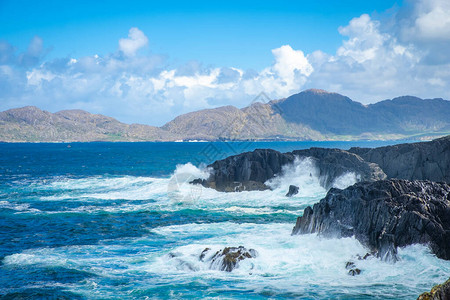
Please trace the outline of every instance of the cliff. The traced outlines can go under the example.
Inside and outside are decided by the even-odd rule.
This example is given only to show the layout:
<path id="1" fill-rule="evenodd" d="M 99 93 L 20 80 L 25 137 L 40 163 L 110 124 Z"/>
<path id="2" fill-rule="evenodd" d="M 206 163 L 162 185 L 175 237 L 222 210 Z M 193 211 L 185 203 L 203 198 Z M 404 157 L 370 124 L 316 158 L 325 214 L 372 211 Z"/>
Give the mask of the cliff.
<path id="1" fill-rule="evenodd" d="M 298 218 L 292 234 L 299 234 L 318 233 L 327 237 L 345 237 L 354 236 L 364 245 L 377 252 L 379 257 L 390 260 L 396 260 L 396 248 L 417 243 L 428 244 L 437 257 L 448 260 L 450 259 L 450 185 L 443 183 L 438 183 L 427 181 L 412 181 L 392 179 L 373 182 L 361 182 L 342 190 L 332 188 L 325 197 L 312 207 L 306 207 L 303 216 Z"/>

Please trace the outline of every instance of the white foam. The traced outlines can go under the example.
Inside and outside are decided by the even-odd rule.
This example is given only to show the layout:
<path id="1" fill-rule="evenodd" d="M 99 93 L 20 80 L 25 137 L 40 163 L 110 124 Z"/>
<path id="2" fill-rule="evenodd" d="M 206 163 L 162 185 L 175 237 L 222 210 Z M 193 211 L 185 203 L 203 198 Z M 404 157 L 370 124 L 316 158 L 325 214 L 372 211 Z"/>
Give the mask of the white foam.
<path id="1" fill-rule="evenodd" d="M 281 174 L 267 181 L 266 184 L 272 188 L 277 193 L 286 194 L 291 184 L 299 187 L 299 193 L 294 197 L 313 197 L 319 194 L 325 194 L 326 190 L 320 185 L 319 174 L 318 170 L 311 158 L 300 158 L 296 157 L 293 164 L 283 166 Z"/>
<path id="2" fill-rule="evenodd" d="M 355 238 L 331 239 L 321 238 L 315 235 L 290 236 L 292 226 L 288 224 L 238 224 L 226 222 L 218 224 L 192 224 L 163 227 L 154 230 L 155 233 L 175 239 L 183 239 L 194 236 L 196 240 L 190 244 L 174 248 L 172 252 L 177 254 L 176 259 L 172 259 L 165 254 L 151 264 L 149 268 L 168 274 L 191 273 L 190 269 L 179 268 L 180 262 L 186 262 L 199 272 L 208 272 L 209 276 L 225 277 L 230 276 L 221 272 L 210 272 L 208 265 L 198 260 L 198 256 L 205 247 L 211 248 L 214 252 L 226 246 L 243 246 L 257 250 L 259 254 L 257 258 L 249 261 L 232 272 L 239 277 L 244 277 L 249 285 L 264 286 L 271 283 L 267 281 L 267 277 L 277 279 L 271 288 L 294 292 L 297 288 L 306 289 L 311 285 L 327 287 L 364 287 L 376 284 L 384 284 L 388 285 L 401 284 L 415 286 L 423 284 L 424 280 L 433 281 L 438 277 L 444 280 L 450 270 L 450 262 L 441 260 L 432 255 L 427 247 L 420 245 L 415 245 L 399 249 L 400 261 L 395 264 L 384 262 L 375 258 L 364 260 L 357 260 L 356 255 L 364 255 L 367 250 Z M 362 270 L 361 275 L 353 277 L 348 275 L 348 271 L 345 267 L 347 261 L 354 261 L 357 267 Z M 201 239 L 202 235 L 208 238 Z M 416 274 L 421 274 L 420 279 Z"/>
<path id="3" fill-rule="evenodd" d="M 21 203 L 6 201 L 0 201 L 0 208 L 2 208 L 14 210 L 20 212 L 34 212 L 32 213 L 40 212 L 40 210 L 39 209 L 31 208 L 29 203 Z"/>
<path id="4" fill-rule="evenodd" d="M 332 185 L 333 187 L 341 189 L 344 189 L 360 181 L 361 181 L 361 177 L 355 173 L 353 172 L 347 172 L 335 179 Z"/>
<path id="5" fill-rule="evenodd" d="M 24 266 L 29 265 L 60 266 L 91 272 L 106 277 L 120 277 L 135 274 L 142 278 L 147 278 L 149 287 L 159 282 L 152 279 L 159 278 L 169 282 L 191 281 L 193 277 L 205 279 L 205 284 L 217 280 L 226 280 L 234 288 L 259 292 L 267 290 L 277 293 L 304 293 L 310 291 L 312 285 L 327 295 L 333 292 L 344 293 L 349 292 L 382 297 L 390 295 L 417 295 L 417 287 L 443 282 L 447 278 L 450 271 L 450 262 L 437 259 L 425 246 L 415 245 L 399 249 L 400 261 L 394 264 L 388 263 L 374 258 L 366 260 L 357 260 L 356 254 L 364 255 L 367 251 L 355 238 L 327 239 L 312 235 L 291 236 L 292 224 L 261 224 L 224 222 L 225 223 L 175 225 L 155 228 L 149 236 L 136 239 L 123 240 L 119 243 L 112 245 L 91 245 L 33 249 L 7 256 L 3 260 L 4 265 Z M 212 249 L 211 254 L 227 246 L 241 246 L 257 250 L 258 254 L 256 258 L 242 261 L 238 268 L 229 273 L 210 268 L 210 263 L 199 261 L 199 254 L 207 247 Z M 353 261 L 363 273 L 354 277 L 348 275 L 345 267 L 346 261 Z M 146 247 L 147 243 L 153 243 L 157 241 L 166 240 L 170 242 L 155 252 L 155 249 Z M 403 291 L 393 290 L 394 285 L 397 289 L 406 287 Z M 170 257 L 168 253 L 173 253 L 175 257 Z"/>

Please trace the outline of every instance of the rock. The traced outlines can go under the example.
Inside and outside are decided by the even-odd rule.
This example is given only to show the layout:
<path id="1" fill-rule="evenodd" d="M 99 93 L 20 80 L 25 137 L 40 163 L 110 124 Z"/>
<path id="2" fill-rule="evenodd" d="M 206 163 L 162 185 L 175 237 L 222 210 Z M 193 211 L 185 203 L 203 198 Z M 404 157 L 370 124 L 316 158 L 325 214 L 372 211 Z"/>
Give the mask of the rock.
<path id="1" fill-rule="evenodd" d="M 345 268 L 347 269 L 351 269 L 351 268 L 355 267 L 355 263 L 350 261 L 349 260 L 346 264 Z"/>
<path id="2" fill-rule="evenodd" d="M 345 268 L 349 270 L 348 273 L 349 275 L 354 276 L 359 275 L 361 272 L 361 270 L 357 268 L 354 262 L 349 261 L 348 263 L 347 261 Z"/>
<path id="3" fill-rule="evenodd" d="M 353 269 L 350 269 L 348 272 L 349 275 L 354 276 L 359 275 L 361 272 L 361 270 L 357 268 Z"/>
<path id="4" fill-rule="evenodd" d="M 199 258 L 200 261 L 204 261 L 204 259 L 206 255 L 211 249 L 209 248 L 205 248 L 201 253 L 199 257 Z"/>
<path id="5" fill-rule="evenodd" d="M 242 246 L 237 247 L 226 247 L 222 250 L 217 251 L 214 255 L 205 260 L 210 262 L 210 269 L 217 269 L 223 271 L 231 272 L 231 271 L 239 266 L 239 262 L 245 259 L 256 258 L 258 254 L 256 250 L 252 249 L 247 249 Z M 204 261 L 206 254 L 210 251 L 209 247 L 204 249 L 200 256 L 200 260 Z"/>
<path id="6" fill-rule="evenodd" d="M 418 243 L 429 245 L 433 253 L 439 258 L 450 260 L 450 185 L 443 183 L 438 183 L 427 181 L 412 181 L 392 179 L 373 182 L 360 182 L 343 190 L 332 188 L 320 202 L 311 207 L 305 208 L 303 216 L 298 218 L 292 234 L 299 234 L 318 233 L 323 236 L 332 237 L 345 237 L 354 236 L 364 245 L 376 252 L 377 256 L 387 260 L 396 260 L 396 248 Z"/>
<path id="7" fill-rule="evenodd" d="M 194 179 L 193 181 L 189 182 L 190 184 L 197 185 L 201 185 L 205 187 L 208 187 L 209 186 L 207 181 L 205 180 L 207 179 L 203 179 L 199 178 L 200 179 Z"/>
<path id="8" fill-rule="evenodd" d="M 383 170 L 389 178 L 394 178 L 412 180 L 427 180 L 450 183 L 450 135 L 430 142 L 412 143 L 395 145 L 370 149 L 371 148 L 351 148 L 349 151 L 362 157 L 364 160 L 378 164 Z"/>
<path id="9" fill-rule="evenodd" d="M 213 188 L 219 191 L 230 192 L 240 191 L 261 190 L 269 189 L 265 182 L 277 175 L 281 174 L 284 166 L 293 163 L 296 157 L 303 158 L 309 157 L 313 160 L 319 171 L 321 185 L 328 189 L 338 177 L 350 172 L 356 173 L 360 180 L 371 181 L 383 179 L 387 176 L 383 172 L 376 164 L 366 162 L 360 157 L 353 153 L 338 149 L 332 149 L 312 148 L 305 150 L 297 150 L 292 152 L 284 153 L 269 149 L 260 149 L 225 158 L 226 159 L 216 161 L 207 167 L 212 169 L 211 175 L 205 182 L 200 179 L 193 180 L 193 183 L 199 183 L 204 186 Z"/>
<path id="10" fill-rule="evenodd" d="M 254 151 L 228 157 L 222 160 L 217 161 L 207 167 L 214 169 L 211 175 L 208 179 L 209 186 L 219 191 L 230 192 L 248 190 L 265 190 L 270 188 L 263 183 L 269 179 L 280 173 L 283 166 L 294 161 L 294 156 L 290 154 L 284 154 L 274 150 L 266 149 L 258 149 Z"/>
<path id="11" fill-rule="evenodd" d="M 422 294 L 418 297 L 418 300 L 446 300 L 450 299 L 450 277 L 445 283 L 438 285 L 434 286 L 431 290 L 430 292 L 426 292 Z"/>
<path id="12" fill-rule="evenodd" d="M 287 197 L 291 197 L 297 194 L 298 194 L 299 190 L 299 187 L 298 187 L 294 185 L 290 185 L 289 188 L 289 190 L 287 194 L 286 195 Z"/>
<path id="13" fill-rule="evenodd" d="M 377 164 L 364 161 L 361 157 L 353 153 L 339 149 L 315 148 L 311 148 L 309 149 L 292 151 L 292 154 L 297 157 L 311 157 L 319 171 L 320 184 L 327 189 L 331 188 L 335 180 L 339 177 L 347 173 L 354 173 L 359 177 L 359 181 L 374 181 L 386 179 L 386 175 L 383 171 Z"/>

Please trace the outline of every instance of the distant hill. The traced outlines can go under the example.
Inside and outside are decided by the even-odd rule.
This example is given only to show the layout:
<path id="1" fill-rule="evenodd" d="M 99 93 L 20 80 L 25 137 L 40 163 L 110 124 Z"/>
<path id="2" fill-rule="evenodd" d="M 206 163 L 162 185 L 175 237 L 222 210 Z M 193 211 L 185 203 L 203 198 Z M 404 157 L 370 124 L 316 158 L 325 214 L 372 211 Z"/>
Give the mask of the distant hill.
<path id="1" fill-rule="evenodd" d="M 66 110 L 55 113 L 51 113 L 32 106 L 20 108 L 0 112 L 0 141 L 15 142 L 68 142 L 79 141 L 83 142 L 88 141 L 167 141 L 179 139 L 176 135 L 156 127 L 146 125 L 132 124 L 131 125 L 122 123 L 113 118 L 96 114 L 92 114 L 82 110 Z"/>
<path id="2" fill-rule="evenodd" d="M 405 96 L 368 105 L 364 105 L 340 94 L 312 89 L 291 96 L 285 99 L 263 103 L 258 102 L 241 109 L 231 106 L 227 106 L 197 111 L 181 115 L 161 127 L 136 124 L 124 124 L 113 118 L 80 110 L 68 110 L 52 113 L 30 106 L 0 112 L 0 141 L 13 142 L 53 142 L 94 141 L 161 141 L 194 140 L 331 140 L 426 138 L 450 134 L 450 101 L 441 99 L 422 99 L 410 96 Z"/>
<path id="3" fill-rule="evenodd" d="M 450 101 L 439 99 L 428 99 L 424 100 L 416 97 L 408 96 L 399 97 L 392 100 L 387 100 L 365 106 L 358 102 L 353 101 L 349 98 L 336 93 L 330 93 L 320 90 L 309 90 L 293 95 L 277 104 L 284 118 L 288 122 L 298 123 L 306 125 L 325 134 L 350 135 L 360 135 L 365 133 L 396 134 L 408 135 L 425 132 L 450 131 Z"/>

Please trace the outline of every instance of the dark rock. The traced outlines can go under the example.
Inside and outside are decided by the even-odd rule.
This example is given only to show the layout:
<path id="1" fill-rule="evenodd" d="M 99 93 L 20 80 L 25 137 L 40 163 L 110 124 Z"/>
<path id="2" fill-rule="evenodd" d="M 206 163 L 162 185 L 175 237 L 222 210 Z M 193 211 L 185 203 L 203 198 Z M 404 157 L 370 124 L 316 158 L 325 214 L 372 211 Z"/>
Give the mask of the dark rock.
<path id="1" fill-rule="evenodd" d="M 355 269 L 350 269 L 348 272 L 349 275 L 354 276 L 359 275 L 361 272 L 361 270 L 357 268 L 353 268 Z"/>
<path id="2" fill-rule="evenodd" d="M 286 195 L 287 197 L 291 197 L 297 194 L 298 194 L 299 190 L 299 187 L 298 187 L 294 185 L 290 185 L 289 188 L 289 190 L 287 194 Z"/>
<path id="3" fill-rule="evenodd" d="M 361 272 L 361 270 L 357 268 L 356 267 L 355 263 L 351 261 L 348 261 L 346 264 L 345 268 L 348 270 L 349 270 L 348 273 L 349 275 L 354 276 L 359 275 Z"/>
<path id="4" fill-rule="evenodd" d="M 345 268 L 347 269 L 351 269 L 351 268 L 355 267 L 355 263 L 350 261 L 349 260 L 346 264 Z"/>
<path id="5" fill-rule="evenodd" d="M 422 294 L 418 297 L 418 300 L 446 300 L 450 299 L 450 277 L 445 283 L 438 285 L 434 286 L 431 290 L 430 292 L 426 292 Z"/>
<path id="6" fill-rule="evenodd" d="M 242 246 L 237 247 L 226 247 L 222 250 L 217 251 L 212 257 L 207 260 L 211 262 L 210 269 L 218 269 L 222 271 L 230 272 L 239 266 L 239 262 L 245 259 L 254 258 L 258 255 L 255 249 L 247 249 Z M 209 251 L 207 247 L 202 253 L 203 254 L 205 250 Z M 205 255 L 201 258 L 204 259 Z"/>
<path id="7" fill-rule="evenodd" d="M 204 261 L 204 259 L 206 255 L 211 249 L 209 248 L 205 248 L 201 253 L 199 257 L 200 261 Z"/>
<path id="8" fill-rule="evenodd" d="M 360 255 L 357 255 L 358 260 L 365 260 L 373 256 L 374 255 L 370 253 L 366 253 L 365 255 L 361 257 Z"/>
<path id="9" fill-rule="evenodd" d="M 389 178 L 394 178 L 412 180 L 427 180 L 450 183 L 450 136 L 445 137 L 428 142 L 402 144 L 376 148 L 352 148 L 348 151 L 360 156 L 366 161 L 375 163 L 379 165 Z"/>
<path id="10" fill-rule="evenodd" d="M 199 179 L 194 180 L 193 183 L 199 183 L 204 186 L 213 188 L 219 191 L 230 192 L 256 190 L 265 190 L 270 188 L 264 183 L 268 180 L 282 173 L 282 167 L 293 163 L 296 157 L 304 158 L 309 157 L 313 160 L 319 171 L 321 185 L 328 189 L 338 177 L 350 172 L 354 172 L 361 180 L 370 181 L 384 179 L 386 176 L 383 172 L 376 164 L 366 162 L 360 157 L 353 153 L 338 149 L 331 149 L 313 148 L 305 150 L 297 150 L 292 152 L 284 153 L 269 149 L 259 149 L 226 158 L 215 162 L 207 167 L 212 168 L 212 173 L 206 182 Z"/>
<path id="11" fill-rule="evenodd" d="M 270 188 L 263 183 L 281 172 L 282 166 L 294 162 L 294 156 L 290 154 L 284 154 L 274 150 L 266 149 L 258 149 L 254 151 L 228 157 L 222 160 L 217 161 L 207 167 L 212 167 L 213 172 L 208 180 L 209 186 L 219 191 L 230 192 L 248 190 L 265 190 Z"/>
<path id="12" fill-rule="evenodd" d="M 359 177 L 359 181 L 373 181 L 386 179 L 386 175 L 378 165 L 365 161 L 359 156 L 344 150 L 338 149 L 316 148 L 311 148 L 309 149 L 292 151 L 292 154 L 297 157 L 311 157 L 319 171 L 320 184 L 327 189 L 331 188 L 335 180 L 339 177 L 347 173 L 354 173 Z"/>
<path id="13" fill-rule="evenodd" d="M 304 211 L 303 216 L 298 218 L 292 234 L 318 233 L 324 236 L 333 237 L 342 237 L 355 236 L 360 242 L 376 252 L 378 257 L 390 260 L 396 260 L 396 248 L 418 243 L 429 245 L 433 253 L 439 258 L 450 260 L 450 185 L 443 183 L 438 183 L 427 181 L 412 181 L 392 179 L 374 182 L 361 182 L 342 190 L 332 188 L 323 199 L 312 208 L 308 206 Z"/>
<path id="14" fill-rule="evenodd" d="M 198 178 L 199 179 L 194 179 L 193 181 L 189 182 L 190 184 L 197 185 L 201 185 L 205 187 L 209 187 L 209 185 L 206 179 L 202 179 Z"/>

